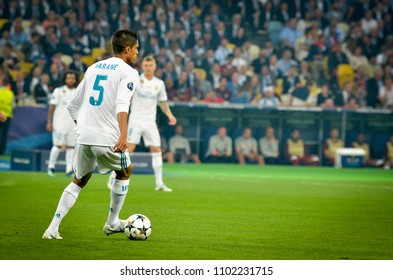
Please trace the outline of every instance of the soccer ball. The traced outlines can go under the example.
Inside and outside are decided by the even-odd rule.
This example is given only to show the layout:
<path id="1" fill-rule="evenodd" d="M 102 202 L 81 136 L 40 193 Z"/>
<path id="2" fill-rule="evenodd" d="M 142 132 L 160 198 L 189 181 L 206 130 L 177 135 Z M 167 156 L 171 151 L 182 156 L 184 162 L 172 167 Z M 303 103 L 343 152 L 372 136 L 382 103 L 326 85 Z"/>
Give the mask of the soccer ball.
<path id="1" fill-rule="evenodd" d="M 145 240 L 150 236 L 152 229 L 150 220 L 144 215 L 142 214 L 132 214 L 127 220 L 127 224 L 124 230 L 124 232 L 129 239 L 132 240 Z"/>

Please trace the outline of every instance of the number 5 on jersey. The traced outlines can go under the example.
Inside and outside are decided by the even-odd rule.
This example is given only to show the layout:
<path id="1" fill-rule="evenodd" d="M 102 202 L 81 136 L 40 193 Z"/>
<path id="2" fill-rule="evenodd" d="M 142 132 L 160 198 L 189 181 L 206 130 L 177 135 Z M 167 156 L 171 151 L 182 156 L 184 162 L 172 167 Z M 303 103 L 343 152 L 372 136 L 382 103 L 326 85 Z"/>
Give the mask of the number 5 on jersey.
<path id="1" fill-rule="evenodd" d="M 99 106 L 103 103 L 104 88 L 101 84 L 100 86 L 100 81 L 106 81 L 108 77 L 107 75 L 97 75 L 93 86 L 93 90 L 98 91 L 99 91 L 99 94 L 97 99 L 94 98 L 94 96 L 90 96 L 89 103 L 93 106 Z"/>

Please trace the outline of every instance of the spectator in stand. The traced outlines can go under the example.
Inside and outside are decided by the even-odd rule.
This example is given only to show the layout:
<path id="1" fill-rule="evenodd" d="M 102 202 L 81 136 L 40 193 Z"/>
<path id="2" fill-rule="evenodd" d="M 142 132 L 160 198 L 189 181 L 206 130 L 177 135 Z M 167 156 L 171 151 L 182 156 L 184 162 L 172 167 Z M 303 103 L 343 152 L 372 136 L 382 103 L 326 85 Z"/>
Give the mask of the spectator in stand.
<path id="1" fill-rule="evenodd" d="M 179 78 L 177 86 L 177 93 L 173 98 L 172 100 L 175 101 L 182 101 L 180 102 L 190 101 L 190 96 L 186 94 L 189 94 L 188 88 L 189 90 L 188 76 L 186 71 L 182 71 Z"/>
<path id="2" fill-rule="evenodd" d="M 205 103 L 220 103 L 218 104 L 224 103 L 224 99 L 216 94 L 216 91 L 212 89 L 212 90 L 209 91 L 204 100 Z"/>
<path id="3" fill-rule="evenodd" d="M 232 93 L 231 97 L 230 102 L 233 103 L 247 104 L 251 102 L 251 93 L 250 95 L 251 87 L 251 81 L 247 80 L 242 84 L 237 83 L 238 86 L 239 84 L 239 87 L 236 86 L 236 83 L 233 83 L 234 79 L 230 80 L 232 81 L 230 89 L 232 88 Z M 233 76 L 237 76 L 238 74 L 239 73 L 235 72 L 234 71 Z"/>
<path id="4" fill-rule="evenodd" d="M 285 49 L 282 56 L 277 62 L 277 67 L 280 73 L 278 74 L 281 76 L 288 76 L 290 68 L 293 66 L 297 66 L 298 64 L 292 57 L 292 51 L 289 49 Z"/>
<path id="5" fill-rule="evenodd" d="M 251 103 L 254 104 L 258 104 L 259 102 L 262 98 L 263 94 L 263 89 L 268 85 L 264 85 L 260 82 L 259 77 L 258 75 L 253 75 L 250 80 L 251 85 L 250 86 Z"/>
<path id="6" fill-rule="evenodd" d="M 387 77 L 384 81 L 385 81 L 383 86 L 380 88 L 378 97 L 382 106 L 382 108 L 386 108 L 393 109 L 393 82 L 391 77 Z"/>
<path id="7" fill-rule="evenodd" d="M 220 98 L 224 100 L 224 102 L 230 102 L 232 94 L 232 92 L 228 89 L 227 84 L 227 80 L 225 77 L 221 77 L 219 83 L 219 87 L 215 89 L 216 94 L 218 98 Z"/>
<path id="8" fill-rule="evenodd" d="M 348 103 L 349 100 L 355 96 L 353 92 L 353 86 L 352 82 L 346 82 L 343 87 L 342 91 L 339 92 L 334 95 L 334 105 L 337 107 L 346 107 Z"/>
<path id="9" fill-rule="evenodd" d="M 15 94 L 15 98 L 16 104 L 21 105 L 23 105 L 26 97 L 29 95 L 29 85 L 25 80 L 23 73 L 19 72 L 18 72 L 16 76 L 16 81 L 11 82 L 11 89 L 14 94 Z"/>
<path id="10" fill-rule="evenodd" d="M 354 50 L 352 55 L 352 50 L 349 50 L 349 63 L 355 71 L 358 70 L 359 67 L 367 67 L 369 63 L 367 57 L 363 55 L 363 51 L 361 47 L 362 46 L 357 45 Z"/>
<path id="11" fill-rule="evenodd" d="M 324 155 L 326 162 L 326 164 L 331 165 L 333 165 L 335 161 L 336 150 L 344 147 L 344 143 L 343 142 L 339 137 L 339 130 L 336 128 L 332 128 L 330 131 L 330 138 L 327 139 L 324 144 Z"/>
<path id="12" fill-rule="evenodd" d="M 317 96 L 317 106 L 323 108 L 327 109 L 331 109 L 335 107 L 334 104 L 333 98 L 333 94 L 331 93 L 329 85 L 326 83 L 321 86 L 320 91 Z"/>
<path id="13" fill-rule="evenodd" d="M 22 21 L 23 21 L 22 17 L 17 17 L 14 21 L 11 27 L 10 34 L 10 40 L 15 48 L 19 51 L 25 43 L 29 41 L 29 37 L 27 33 L 24 30 L 22 25 Z"/>
<path id="14" fill-rule="evenodd" d="M 60 73 L 59 67 L 54 63 L 53 62 L 50 66 L 49 74 L 50 80 L 50 85 L 52 89 L 56 88 L 62 85 L 63 84 L 62 79 L 62 73 Z"/>
<path id="15" fill-rule="evenodd" d="M 242 136 L 236 138 L 235 143 L 235 147 L 236 157 L 240 165 L 243 165 L 249 162 L 255 162 L 259 165 L 264 165 L 264 160 L 262 156 L 258 153 L 258 147 L 256 139 L 252 136 L 252 132 L 250 128 L 244 128 L 243 131 Z"/>
<path id="16" fill-rule="evenodd" d="M 297 167 L 299 164 L 315 166 L 319 164 L 319 157 L 316 155 L 308 155 L 304 141 L 301 138 L 300 132 L 297 128 L 291 131 L 291 137 L 285 142 L 284 147 L 284 156 L 287 162 Z"/>
<path id="17" fill-rule="evenodd" d="M 344 52 L 342 50 L 342 45 L 339 43 L 337 43 L 332 50 L 332 51 L 328 56 L 328 69 L 331 80 L 331 86 L 337 86 L 338 81 L 337 78 L 337 69 L 340 64 L 349 64 L 349 62 L 348 58 Z"/>
<path id="18" fill-rule="evenodd" d="M 243 66 L 247 64 L 247 63 L 242 57 L 242 52 L 241 48 L 237 47 L 235 50 L 234 55 L 234 57 L 231 64 L 233 68 L 237 71 L 241 71 L 240 70 Z"/>
<path id="19" fill-rule="evenodd" d="M 265 87 L 264 88 L 264 93 L 262 98 L 259 103 L 260 106 L 267 107 L 277 107 L 280 105 L 280 101 L 274 94 L 274 90 L 273 86 L 267 86 Z"/>
<path id="20" fill-rule="evenodd" d="M 227 64 L 227 59 L 228 57 L 232 52 L 233 51 L 228 48 L 228 40 L 224 38 L 222 39 L 221 39 L 219 47 L 216 50 L 214 54 L 214 57 L 222 67 L 223 66 Z"/>
<path id="21" fill-rule="evenodd" d="M 366 85 L 366 98 L 365 96 L 366 102 L 366 106 L 373 108 L 376 108 L 380 106 L 379 94 L 380 90 L 384 87 L 383 77 L 383 73 L 382 70 L 377 70 L 374 77 L 370 79 L 367 80 Z"/>
<path id="22" fill-rule="evenodd" d="M 190 142 L 187 138 L 183 136 L 183 128 L 181 125 L 177 125 L 175 129 L 175 135 L 173 136 L 169 139 L 169 144 L 170 150 L 173 155 L 176 162 L 186 163 L 190 160 L 197 164 L 200 164 L 201 162 L 198 155 L 191 152 L 190 143 Z"/>
<path id="23" fill-rule="evenodd" d="M 282 29 L 280 36 L 280 40 L 283 47 L 287 47 L 293 49 L 295 45 L 295 43 L 300 37 L 301 39 L 302 34 L 301 32 L 297 27 L 298 22 L 296 18 L 292 18 L 286 22 L 286 26 Z"/>
<path id="24" fill-rule="evenodd" d="M 356 137 L 356 140 L 352 142 L 352 147 L 354 148 L 358 148 L 364 150 L 365 153 L 364 164 L 368 166 L 382 166 L 384 162 L 382 159 L 378 159 L 376 160 L 371 158 L 370 147 L 370 145 L 366 142 L 365 141 L 365 134 L 363 133 L 358 133 Z"/>
<path id="25" fill-rule="evenodd" d="M 384 168 L 386 169 L 390 169 L 393 168 L 393 134 L 390 138 L 390 140 L 386 143 L 385 160 Z"/>
<path id="26" fill-rule="evenodd" d="M 167 93 L 168 99 L 168 100 L 173 101 L 177 95 L 177 90 L 175 89 L 173 79 L 172 80 L 171 76 L 166 76 L 165 79 L 165 85 Z"/>
<path id="27" fill-rule="evenodd" d="M 288 94 L 298 87 L 299 87 L 301 82 L 300 77 L 298 73 L 298 69 L 297 66 L 291 66 L 289 70 L 287 75 L 284 77 L 283 82 L 283 94 Z"/>
<path id="28" fill-rule="evenodd" d="M 279 143 L 275 136 L 273 127 L 267 127 L 265 131 L 265 136 L 259 140 L 259 148 L 266 164 L 275 164 L 279 163 L 279 154 L 280 156 L 279 147 Z"/>
<path id="29" fill-rule="evenodd" d="M 212 85 L 208 79 L 204 78 L 202 73 L 198 71 L 195 76 L 196 78 L 195 86 L 200 90 L 202 91 L 202 95 L 203 97 L 207 96 L 208 92 L 209 92 L 213 89 Z"/>
<path id="30" fill-rule="evenodd" d="M 87 69 L 87 65 L 81 61 L 82 56 L 80 52 L 75 52 L 73 55 L 73 62 L 69 65 L 69 69 L 74 71 L 80 75 L 84 73 Z"/>
<path id="31" fill-rule="evenodd" d="M 218 88 L 220 83 L 220 80 L 222 76 L 221 69 L 220 65 L 218 63 L 214 63 L 210 72 L 207 72 L 207 80 L 212 84 L 213 88 Z"/>
<path id="32" fill-rule="evenodd" d="M 217 129 L 217 134 L 210 137 L 208 145 L 208 149 L 206 155 L 206 161 L 214 163 L 221 163 L 230 162 L 232 159 L 232 139 L 227 136 L 227 129 L 222 126 Z"/>
<path id="33" fill-rule="evenodd" d="M 37 104 L 43 104 L 47 105 L 53 88 L 51 88 L 50 83 L 50 77 L 48 74 L 44 73 L 45 74 L 42 74 L 40 78 L 40 82 L 35 86 L 34 91 L 34 95 L 33 95 Z"/>
<path id="34" fill-rule="evenodd" d="M 264 65 L 268 65 L 268 59 L 267 52 L 266 50 L 262 48 L 260 51 L 258 58 L 254 59 L 251 64 L 252 68 L 255 74 L 256 73 L 261 73 L 261 70 Z"/>

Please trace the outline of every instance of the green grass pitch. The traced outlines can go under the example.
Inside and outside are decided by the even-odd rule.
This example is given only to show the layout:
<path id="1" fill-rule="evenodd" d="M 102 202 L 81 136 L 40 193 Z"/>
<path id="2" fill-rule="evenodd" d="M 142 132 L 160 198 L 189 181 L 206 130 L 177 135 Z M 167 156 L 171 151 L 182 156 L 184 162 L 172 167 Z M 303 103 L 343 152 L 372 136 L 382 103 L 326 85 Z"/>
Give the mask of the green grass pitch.
<path id="1" fill-rule="evenodd" d="M 154 177 L 150 175 L 134 175 L 121 215 L 123 219 L 135 213 L 143 213 L 149 217 L 153 226 L 152 234 L 147 241 L 129 241 L 124 234 L 116 234 L 108 237 L 101 232 L 106 219 L 109 205 L 109 192 L 106 186 L 107 176 L 94 174 L 89 184 L 81 193 L 75 205 L 63 221 L 60 230 L 64 240 L 42 240 L 41 236 L 51 220 L 62 191 L 70 180 L 60 173 L 54 178 L 50 178 L 44 173 L 18 172 L 0 172 L 0 213 L 1 217 L 0 238 L 0 259 L 138 259 L 142 260 L 163 259 L 204 259 L 208 260 L 255 259 L 319 260 L 356 259 L 393 259 L 393 172 L 379 169 L 346 169 L 274 166 L 259 167 L 254 166 L 219 165 L 165 164 L 165 183 L 173 189 L 173 193 L 154 192 Z"/>

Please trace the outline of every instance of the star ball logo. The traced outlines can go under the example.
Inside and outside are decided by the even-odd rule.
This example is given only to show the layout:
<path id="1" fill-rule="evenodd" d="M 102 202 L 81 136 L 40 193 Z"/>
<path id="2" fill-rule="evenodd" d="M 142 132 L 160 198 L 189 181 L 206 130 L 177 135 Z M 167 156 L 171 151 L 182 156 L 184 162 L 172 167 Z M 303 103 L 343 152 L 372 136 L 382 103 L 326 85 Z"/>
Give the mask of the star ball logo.
<path id="1" fill-rule="evenodd" d="M 133 82 L 131 82 L 127 84 L 127 88 L 131 91 L 133 90 L 134 86 Z"/>

